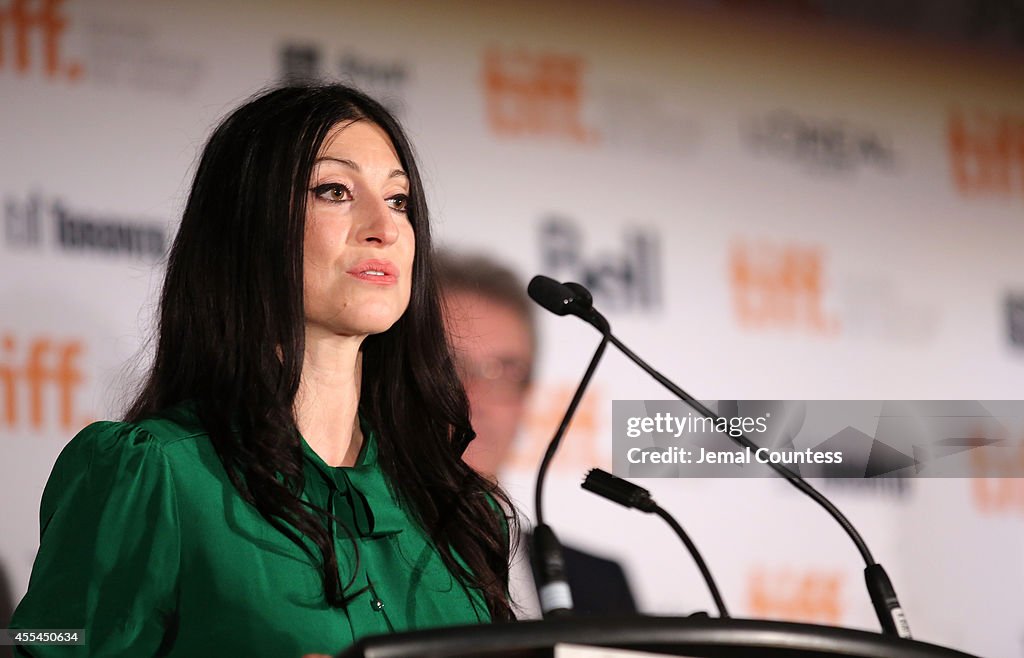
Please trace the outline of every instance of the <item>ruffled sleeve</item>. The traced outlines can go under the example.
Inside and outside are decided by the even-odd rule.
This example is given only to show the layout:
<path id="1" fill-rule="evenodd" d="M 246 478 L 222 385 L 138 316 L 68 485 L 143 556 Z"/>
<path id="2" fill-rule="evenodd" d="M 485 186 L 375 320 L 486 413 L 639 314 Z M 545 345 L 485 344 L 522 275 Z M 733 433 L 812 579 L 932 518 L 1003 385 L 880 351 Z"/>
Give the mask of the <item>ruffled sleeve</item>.
<path id="1" fill-rule="evenodd" d="M 84 629 L 85 646 L 18 646 L 16 655 L 41 657 L 58 656 L 156 656 L 173 635 L 181 552 L 180 527 L 174 479 L 160 441 L 146 431 L 132 424 L 104 422 L 85 427 L 68 445 L 57 460 L 43 494 L 40 513 L 41 543 L 32 572 L 28 591 L 13 615 L 11 627 L 26 629 Z"/>

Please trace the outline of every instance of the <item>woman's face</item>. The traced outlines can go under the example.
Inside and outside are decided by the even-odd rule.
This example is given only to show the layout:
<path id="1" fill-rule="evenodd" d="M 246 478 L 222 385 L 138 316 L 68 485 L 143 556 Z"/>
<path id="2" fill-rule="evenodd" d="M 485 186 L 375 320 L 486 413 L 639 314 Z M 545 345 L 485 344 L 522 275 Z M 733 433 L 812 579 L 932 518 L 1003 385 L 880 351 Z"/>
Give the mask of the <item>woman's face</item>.
<path id="1" fill-rule="evenodd" d="M 366 120 L 337 124 L 325 139 L 313 169 L 308 194 L 304 244 L 304 303 L 307 330 L 321 335 L 364 336 L 385 331 L 401 317 L 410 300 L 415 241 L 413 228 L 406 213 L 410 184 L 389 137 L 379 126 Z"/>

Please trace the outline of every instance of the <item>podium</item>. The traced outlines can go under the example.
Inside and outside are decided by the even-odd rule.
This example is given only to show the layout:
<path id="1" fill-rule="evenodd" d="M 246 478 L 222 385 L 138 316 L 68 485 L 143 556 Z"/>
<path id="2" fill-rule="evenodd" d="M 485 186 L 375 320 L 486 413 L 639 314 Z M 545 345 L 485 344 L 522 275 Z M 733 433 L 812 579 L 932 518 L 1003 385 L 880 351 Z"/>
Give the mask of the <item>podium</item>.
<path id="1" fill-rule="evenodd" d="M 808 658 L 813 657 L 890 658 L 977 658 L 968 654 L 924 642 L 902 639 L 865 631 L 817 625 L 758 620 L 705 618 L 639 617 L 594 617 L 450 627 L 363 638 L 336 658 L 539 658 L 552 656 L 556 644 L 565 643 L 642 651 L 670 656 L 688 656 L 705 658 Z"/>

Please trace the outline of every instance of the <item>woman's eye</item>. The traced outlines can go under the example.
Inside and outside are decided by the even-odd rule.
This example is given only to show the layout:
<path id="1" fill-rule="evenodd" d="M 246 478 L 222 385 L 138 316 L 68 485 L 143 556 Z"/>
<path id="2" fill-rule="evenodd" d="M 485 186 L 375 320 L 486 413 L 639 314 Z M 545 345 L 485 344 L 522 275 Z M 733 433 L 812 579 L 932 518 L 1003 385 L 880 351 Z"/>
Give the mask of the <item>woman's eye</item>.
<path id="1" fill-rule="evenodd" d="M 336 202 L 343 202 L 352 200 L 351 191 L 345 185 L 338 183 L 326 183 L 314 187 L 312 191 L 316 197 L 327 201 Z"/>
<path id="2" fill-rule="evenodd" d="M 403 193 L 387 198 L 387 202 L 392 209 L 399 212 L 407 212 L 409 197 Z"/>

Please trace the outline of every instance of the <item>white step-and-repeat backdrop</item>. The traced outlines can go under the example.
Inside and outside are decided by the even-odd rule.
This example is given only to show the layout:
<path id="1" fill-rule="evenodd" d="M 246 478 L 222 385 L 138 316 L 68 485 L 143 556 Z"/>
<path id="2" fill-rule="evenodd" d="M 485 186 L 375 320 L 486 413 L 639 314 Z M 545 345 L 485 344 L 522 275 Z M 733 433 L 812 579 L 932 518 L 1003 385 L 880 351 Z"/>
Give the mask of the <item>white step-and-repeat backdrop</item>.
<path id="1" fill-rule="evenodd" d="M 489 252 L 527 276 L 539 272 L 589 285 L 620 337 L 695 395 L 707 399 L 1016 399 L 1024 392 L 1024 67 L 1021 60 L 831 28 L 823 29 L 651 2 L 187 2 L 72 0 L 0 0 L 0 568 L 13 602 L 23 594 L 38 541 L 37 504 L 52 463 L 67 440 L 89 420 L 115 416 L 145 358 L 163 252 L 172 237 L 198 151 L 216 120 L 256 89 L 291 76 L 319 75 L 352 82 L 385 99 L 405 121 L 422 157 L 439 239 L 452 248 Z M 1024 453 L 1014 463 L 978 463 L 975 479 L 870 482 L 827 479 L 821 486 L 858 525 L 894 580 L 917 637 L 991 656 L 1024 656 L 1024 480 L 993 477 L 1024 468 Z M 778 480 L 645 480 L 644 485 L 683 522 L 704 551 L 735 614 L 876 628 L 855 549 L 822 512 Z M 554 469 L 548 513 L 564 539 L 624 562 L 644 611 L 674 615 L 712 607 L 694 567 L 662 524 L 596 499 L 577 487 L 586 468 L 610 464 L 612 399 L 665 398 L 664 392 L 617 354 L 608 355 Z M 598 338 L 582 323 L 543 317 L 539 387 L 507 483 L 525 505 L 534 467 Z"/>

